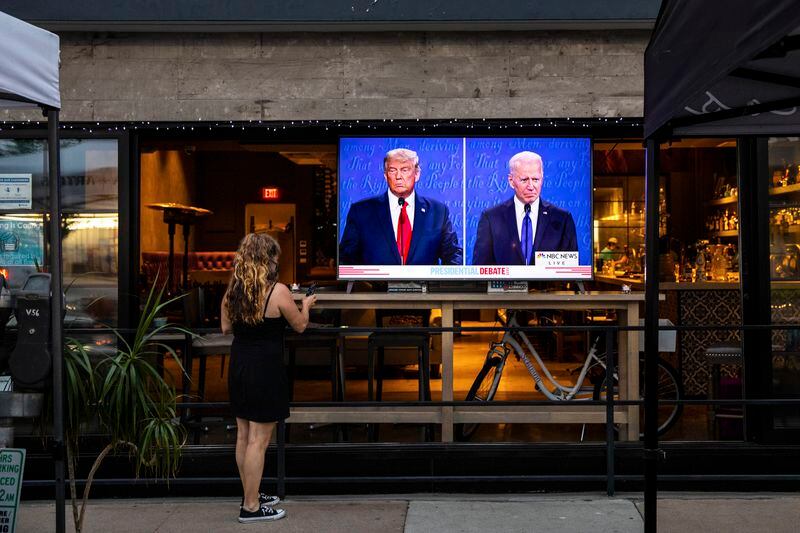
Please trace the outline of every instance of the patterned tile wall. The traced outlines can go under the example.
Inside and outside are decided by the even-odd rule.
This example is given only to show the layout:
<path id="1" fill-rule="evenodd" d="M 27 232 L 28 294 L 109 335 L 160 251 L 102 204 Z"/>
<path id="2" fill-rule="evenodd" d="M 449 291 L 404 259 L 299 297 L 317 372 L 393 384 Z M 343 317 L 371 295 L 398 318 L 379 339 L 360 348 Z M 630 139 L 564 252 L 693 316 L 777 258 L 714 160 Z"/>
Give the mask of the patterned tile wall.
<path id="1" fill-rule="evenodd" d="M 689 290 L 679 292 L 680 325 L 740 325 L 742 316 L 740 290 Z M 681 372 L 685 394 L 689 396 L 705 396 L 707 393 L 710 373 L 710 369 L 706 363 L 704 353 L 706 348 L 713 344 L 721 342 L 740 341 L 740 336 L 738 331 L 683 331 L 679 333 L 681 356 Z M 731 374 L 733 369 L 723 369 L 723 373 Z"/>

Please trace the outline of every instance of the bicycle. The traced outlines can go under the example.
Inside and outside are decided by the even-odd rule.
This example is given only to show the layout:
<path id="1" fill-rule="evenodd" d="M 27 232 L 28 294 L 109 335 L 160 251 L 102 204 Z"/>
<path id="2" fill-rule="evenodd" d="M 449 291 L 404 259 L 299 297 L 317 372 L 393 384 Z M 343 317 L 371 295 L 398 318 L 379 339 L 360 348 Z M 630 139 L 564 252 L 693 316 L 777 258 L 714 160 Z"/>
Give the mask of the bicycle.
<path id="1" fill-rule="evenodd" d="M 595 338 L 584 360 L 574 385 L 569 386 L 561 383 L 553 376 L 525 333 L 520 328 L 516 311 L 508 310 L 504 322 L 508 327 L 500 341 L 491 343 L 483 365 L 467 394 L 465 401 L 491 402 L 496 394 L 508 356 L 513 352 L 518 360 L 522 360 L 535 383 L 535 389 L 541 392 L 548 399 L 554 402 L 604 400 L 606 396 L 606 352 L 598 353 L 599 336 Z M 680 400 L 684 395 L 676 370 L 659 356 L 658 363 L 658 396 L 660 400 Z M 660 403 L 658 413 L 658 434 L 663 435 L 676 423 L 682 412 L 682 405 L 678 403 Z M 479 424 L 459 424 L 456 428 L 456 436 L 461 440 L 469 440 Z M 618 383 L 619 379 L 616 364 L 612 375 L 614 386 L 613 393 L 615 398 L 619 397 Z M 644 399 L 644 379 L 640 376 L 640 397 Z M 640 354 L 640 373 L 644 370 L 643 360 Z M 640 418 L 645 410 L 640 408 Z"/>

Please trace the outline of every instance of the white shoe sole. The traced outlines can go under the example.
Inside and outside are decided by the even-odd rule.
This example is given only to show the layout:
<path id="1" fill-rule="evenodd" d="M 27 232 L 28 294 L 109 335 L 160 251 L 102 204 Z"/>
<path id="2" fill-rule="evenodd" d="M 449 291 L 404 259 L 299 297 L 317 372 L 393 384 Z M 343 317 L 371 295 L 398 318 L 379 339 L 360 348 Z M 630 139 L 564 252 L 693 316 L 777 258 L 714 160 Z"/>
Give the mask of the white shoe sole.
<path id="1" fill-rule="evenodd" d="M 238 520 L 241 523 L 247 523 L 265 521 L 272 521 L 281 519 L 286 516 L 285 510 L 278 510 L 275 515 L 267 516 L 261 516 L 249 518 L 245 518 L 239 517 Z"/>

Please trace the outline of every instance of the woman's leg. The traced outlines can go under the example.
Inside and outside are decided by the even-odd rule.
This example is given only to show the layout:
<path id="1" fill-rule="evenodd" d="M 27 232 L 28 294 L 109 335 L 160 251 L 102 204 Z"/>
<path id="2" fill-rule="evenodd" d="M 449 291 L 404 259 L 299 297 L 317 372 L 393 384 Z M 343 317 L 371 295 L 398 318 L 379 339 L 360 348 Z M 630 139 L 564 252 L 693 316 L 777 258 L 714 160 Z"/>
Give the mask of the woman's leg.
<path id="1" fill-rule="evenodd" d="M 237 431 L 236 450 L 235 454 L 236 458 L 236 462 L 243 488 L 243 494 L 246 487 L 245 481 L 246 477 L 244 466 L 245 461 L 245 457 L 249 436 L 250 421 L 236 417 L 237 427 Z"/>
<path id="2" fill-rule="evenodd" d="M 247 446 L 244 459 L 244 508 L 249 511 L 257 510 L 259 505 L 258 497 L 260 484 L 263 473 L 266 450 L 275 427 L 275 423 L 264 423 L 250 422 Z"/>

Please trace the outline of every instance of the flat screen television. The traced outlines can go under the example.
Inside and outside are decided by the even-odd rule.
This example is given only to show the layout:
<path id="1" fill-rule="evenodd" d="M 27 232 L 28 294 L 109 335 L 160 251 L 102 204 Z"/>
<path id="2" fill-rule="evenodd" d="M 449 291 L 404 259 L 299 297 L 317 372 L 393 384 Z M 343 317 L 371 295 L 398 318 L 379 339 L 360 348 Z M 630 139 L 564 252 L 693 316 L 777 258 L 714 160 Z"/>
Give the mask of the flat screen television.
<path id="1" fill-rule="evenodd" d="M 344 280 L 586 280 L 592 278 L 592 196 L 591 139 L 580 137 L 344 137 L 339 139 L 338 188 L 338 278 Z"/>

